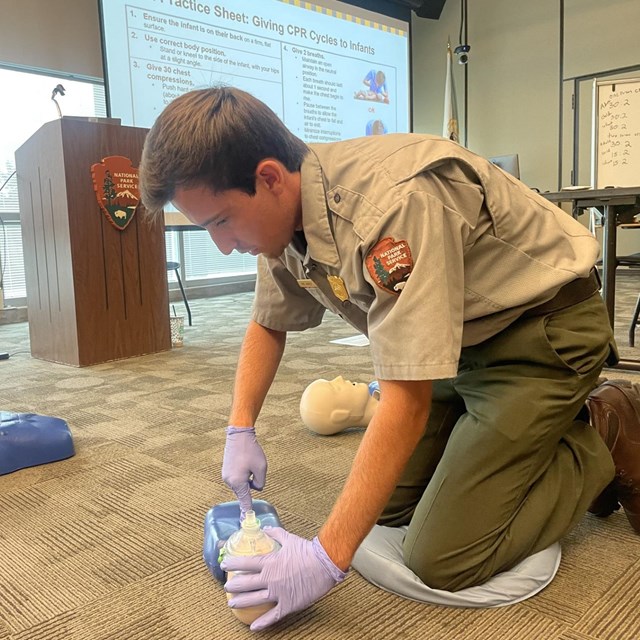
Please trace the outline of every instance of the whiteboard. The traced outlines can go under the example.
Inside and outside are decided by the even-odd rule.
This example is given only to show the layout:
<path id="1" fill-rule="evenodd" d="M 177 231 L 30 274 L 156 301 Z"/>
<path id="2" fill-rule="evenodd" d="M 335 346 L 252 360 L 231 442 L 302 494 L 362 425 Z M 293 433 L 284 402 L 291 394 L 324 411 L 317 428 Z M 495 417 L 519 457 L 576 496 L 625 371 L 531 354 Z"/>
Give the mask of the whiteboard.
<path id="1" fill-rule="evenodd" d="M 594 80 L 592 171 L 592 184 L 594 188 L 640 186 L 640 78 L 603 81 Z"/>

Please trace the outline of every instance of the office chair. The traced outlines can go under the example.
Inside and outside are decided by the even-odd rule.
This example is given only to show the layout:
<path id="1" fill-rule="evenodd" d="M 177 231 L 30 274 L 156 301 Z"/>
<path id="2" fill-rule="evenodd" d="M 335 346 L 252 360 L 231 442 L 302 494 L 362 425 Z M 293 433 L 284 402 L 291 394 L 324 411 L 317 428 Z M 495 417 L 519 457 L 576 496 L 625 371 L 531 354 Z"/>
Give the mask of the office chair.
<path id="1" fill-rule="evenodd" d="M 615 264 L 616 270 L 619 266 L 640 268 L 640 253 L 632 253 L 634 254 L 616 255 Z M 638 319 L 640 316 L 640 296 L 638 296 L 630 325 L 628 330 L 629 346 L 633 347 L 635 342 L 635 328 L 639 323 Z M 602 213 L 592 206 L 589 212 L 589 231 L 597 238 L 596 228 L 602 226 L 603 220 Z M 628 212 L 625 212 L 625 221 L 622 221 L 619 225 L 621 229 L 627 228 L 638 229 L 638 223 L 634 221 L 637 213 L 635 208 L 631 207 Z M 603 262 L 601 259 L 596 262 L 596 267 L 601 271 Z"/>
<path id="2" fill-rule="evenodd" d="M 640 252 L 636 253 L 624 255 L 616 255 L 616 267 L 621 266 L 636 267 L 640 266 Z M 630 207 L 628 212 L 624 212 L 624 217 L 617 225 L 622 229 L 638 229 L 639 225 L 635 220 L 635 216 L 638 213 L 634 207 Z M 591 207 L 589 213 L 589 231 L 597 238 L 596 228 L 603 226 L 603 215 L 595 207 Z M 598 267 L 602 265 L 602 259 L 597 262 Z"/>
<path id="3" fill-rule="evenodd" d="M 640 315 L 640 295 L 639 295 L 636 302 L 628 332 L 629 346 L 634 347 L 635 345 L 635 328 L 639 322 L 638 319 Z M 635 267 L 640 267 L 640 252 L 628 255 L 616 257 L 616 270 L 618 266 Z M 602 265 L 602 260 L 599 260 L 595 265 L 600 269 Z"/>
<path id="4" fill-rule="evenodd" d="M 180 267 L 180 263 L 171 261 L 167 261 L 166 265 L 167 271 L 174 271 L 182 295 L 188 318 L 188 325 L 192 327 L 192 317 L 190 308 L 179 272 Z"/>
<path id="5" fill-rule="evenodd" d="M 491 163 L 497 166 L 518 179 L 520 179 L 520 175 L 519 158 L 518 154 L 511 154 L 509 155 L 495 156 L 488 158 Z"/>
<path id="6" fill-rule="evenodd" d="M 638 319 L 640 315 L 640 294 L 637 299 L 632 318 L 629 328 L 628 337 L 629 342 L 629 346 L 634 347 L 635 345 L 635 328 L 638 323 Z"/>

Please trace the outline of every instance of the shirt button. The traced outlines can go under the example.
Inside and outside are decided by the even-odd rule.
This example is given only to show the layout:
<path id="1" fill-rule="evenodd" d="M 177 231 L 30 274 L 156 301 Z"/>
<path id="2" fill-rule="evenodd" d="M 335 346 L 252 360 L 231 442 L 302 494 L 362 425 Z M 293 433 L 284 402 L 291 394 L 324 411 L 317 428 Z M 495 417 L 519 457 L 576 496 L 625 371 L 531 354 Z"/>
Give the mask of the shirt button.
<path id="1" fill-rule="evenodd" d="M 343 308 L 347 308 L 351 306 L 351 302 L 349 300 L 345 300 L 341 302 L 341 305 Z"/>
<path id="2" fill-rule="evenodd" d="M 336 193 L 333 198 L 335 203 L 340 203 L 341 199 L 341 197 L 339 193 Z"/>

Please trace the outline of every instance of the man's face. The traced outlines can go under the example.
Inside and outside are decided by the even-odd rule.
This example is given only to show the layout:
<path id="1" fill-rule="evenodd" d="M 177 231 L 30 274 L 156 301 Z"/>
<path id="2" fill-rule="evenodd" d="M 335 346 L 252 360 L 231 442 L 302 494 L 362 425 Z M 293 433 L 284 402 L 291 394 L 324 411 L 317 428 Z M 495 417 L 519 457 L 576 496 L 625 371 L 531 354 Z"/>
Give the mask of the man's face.
<path id="1" fill-rule="evenodd" d="M 279 257 L 290 242 L 296 229 L 301 228 L 299 174 L 288 173 L 277 161 L 266 160 L 260 163 L 256 172 L 256 193 L 252 196 L 236 188 L 216 193 L 206 186 L 178 187 L 173 200 L 173 205 L 193 223 L 206 229 L 221 253 L 228 255 L 234 250 L 254 255 L 263 254 L 269 257 Z"/>

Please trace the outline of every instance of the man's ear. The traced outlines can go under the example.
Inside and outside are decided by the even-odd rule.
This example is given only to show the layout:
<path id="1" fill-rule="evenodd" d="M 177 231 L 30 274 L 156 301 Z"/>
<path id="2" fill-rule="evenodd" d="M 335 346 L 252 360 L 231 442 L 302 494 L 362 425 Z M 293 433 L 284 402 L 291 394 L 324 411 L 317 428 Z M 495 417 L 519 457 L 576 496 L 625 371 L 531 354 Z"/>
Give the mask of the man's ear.
<path id="1" fill-rule="evenodd" d="M 282 189 L 284 184 L 284 173 L 282 164 L 274 159 L 265 159 L 258 164 L 256 170 L 256 181 L 262 181 L 269 190 L 275 193 L 279 193 Z"/>

